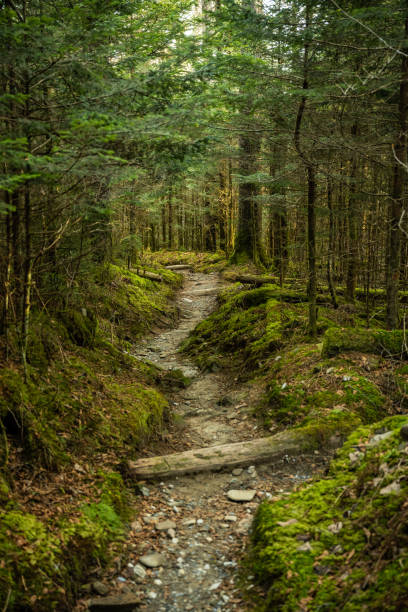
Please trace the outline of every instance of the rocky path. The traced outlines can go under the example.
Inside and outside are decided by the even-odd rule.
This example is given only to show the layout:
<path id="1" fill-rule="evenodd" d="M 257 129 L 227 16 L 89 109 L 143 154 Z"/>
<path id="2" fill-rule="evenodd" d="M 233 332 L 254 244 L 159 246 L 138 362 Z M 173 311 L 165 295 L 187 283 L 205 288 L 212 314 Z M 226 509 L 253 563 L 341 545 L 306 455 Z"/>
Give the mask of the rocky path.
<path id="1" fill-rule="evenodd" d="M 253 515 L 260 500 L 284 494 L 295 485 L 321 470 L 325 459 L 318 454 L 310 456 L 284 457 L 273 465 L 261 465 L 235 469 L 230 472 L 209 473 L 178 477 L 166 482 L 142 484 L 138 519 L 132 525 L 123 557 L 109 579 L 114 591 L 137 595 L 141 601 L 140 609 L 149 612 L 168 612 L 243 611 L 249 609 L 242 599 L 238 586 L 238 564 L 244 550 Z M 214 274 L 207 275 L 187 272 L 183 290 L 179 293 L 180 319 L 178 327 L 160 333 L 140 346 L 137 352 L 139 358 L 149 360 L 166 369 L 177 368 L 193 379 L 192 384 L 172 397 L 176 416 L 176 431 L 164 453 L 246 440 L 262 435 L 251 413 L 253 387 L 246 387 L 223 372 L 201 374 L 186 357 L 177 353 L 177 348 L 190 332 L 215 306 L 215 290 L 221 288 L 220 278 Z M 247 501 L 234 501 L 233 498 L 247 497 Z"/>

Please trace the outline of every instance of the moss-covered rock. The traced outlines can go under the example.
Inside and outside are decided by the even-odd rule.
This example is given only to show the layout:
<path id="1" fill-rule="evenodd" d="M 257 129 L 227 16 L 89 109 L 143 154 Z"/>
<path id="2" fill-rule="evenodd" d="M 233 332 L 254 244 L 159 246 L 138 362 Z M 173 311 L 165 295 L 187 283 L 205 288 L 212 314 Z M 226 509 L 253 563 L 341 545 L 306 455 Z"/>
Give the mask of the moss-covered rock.
<path id="1" fill-rule="evenodd" d="M 406 529 L 406 512 L 408 455 L 406 442 L 401 439 L 399 431 L 408 417 L 392 417 L 373 426 L 361 428 L 351 435 L 336 459 L 332 462 L 328 477 L 306 486 L 279 501 L 261 503 L 254 520 L 250 550 L 246 563 L 247 572 L 255 576 L 267 596 L 255 604 L 260 611 L 279 610 L 291 612 L 300 609 L 315 610 L 326 609 L 355 611 L 360 610 L 402 610 L 408 597 L 408 584 L 406 580 L 408 564 L 408 535 Z"/>

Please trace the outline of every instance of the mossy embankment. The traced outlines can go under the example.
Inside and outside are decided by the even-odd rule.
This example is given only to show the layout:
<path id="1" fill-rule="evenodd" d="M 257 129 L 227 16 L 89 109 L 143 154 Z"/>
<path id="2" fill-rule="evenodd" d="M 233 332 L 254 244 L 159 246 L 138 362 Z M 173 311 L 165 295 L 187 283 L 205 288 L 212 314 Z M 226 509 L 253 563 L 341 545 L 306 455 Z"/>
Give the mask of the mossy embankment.
<path id="1" fill-rule="evenodd" d="M 318 338 L 313 340 L 308 333 L 307 304 L 296 301 L 296 289 L 269 284 L 253 289 L 244 288 L 237 282 L 220 295 L 218 309 L 199 325 L 184 345 L 184 349 L 202 369 L 232 368 L 239 380 L 254 380 L 263 390 L 262 396 L 254 409 L 266 427 L 275 430 L 290 426 L 301 428 L 311 445 L 318 446 L 336 436 L 335 443 L 359 425 L 373 423 L 401 408 L 405 401 L 405 382 L 403 369 L 395 370 L 395 360 L 405 357 L 404 336 L 400 331 L 389 332 L 380 328 L 364 329 L 357 308 L 352 317 L 347 305 L 334 309 L 329 303 L 319 307 Z"/>
<path id="2" fill-rule="evenodd" d="M 171 415 L 164 390 L 181 384 L 176 374 L 174 378 L 131 356 L 131 345 L 153 325 L 167 324 L 178 315 L 170 299 L 181 282 L 180 275 L 156 266 L 154 271 L 162 276 L 163 282 L 155 282 L 119 266 L 111 265 L 94 270 L 87 280 L 55 308 L 33 311 L 27 352 L 28 374 L 26 380 L 18 363 L 18 342 L 11 329 L 9 336 L 9 359 L 0 372 L 0 559 L 0 608 L 11 610 L 70 610 L 91 565 L 103 563 L 109 558 L 111 547 L 122 538 L 136 501 L 120 475 L 120 462 L 130 456 L 135 457 L 145 445 L 161 438 L 167 430 Z"/>
<path id="3" fill-rule="evenodd" d="M 246 573 L 260 585 L 259 597 L 254 598 L 253 608 L 260 611 L 279 610 L 283 611 L 328 609 L 353 611 L 368 610 L 404 610 L 408 596 L 408 543 L 407 526 L 408 417 L 397 416 L 386 419 L 373 426 L 360 427 L 351 435 L 331 465 L 327 477 L 271 502 L 263 502 L 259 507 L 253 523 L 250 547 L 246 561 Z"/>
<path id="4" fill-rule="evenodd" d="M 317 339 L 308 334 L 307 304 L 295 288 L 268 284 L 253 289 L 236 282 L 220 296 L 218 309 L 199 325 L 183 347 L 203 369 L 231 368 L 235 378 L 256 386 L 260 391 L 259 401 L 252 406 L 255 416 L 272 432 L 293 427 L 299 434 L 299 451 L 339 445 L 347 440 L 337 458 L 332 462 L 328 477 L 260 506 L 253 524 L 251 542 L 243 573 L 247 582 L 258 585 L 247 590 L 254 609 L 287 611 L 333 609 L 356 610 L 400 610 L 407 598 L 407 558 L 406 513 L 408 446 L 400 431 L 401 426 L 408 423 L 408 416 L 395 416 L 407 409 L 408 367 L 404 362 L 407 354 L 404 332 L 398 330 L 391 332 L 384 329 L 380 318 L 375 319 L 373 329 L 365 328 L 364 305 L 339 303 L 337 309 L 322 298 L 319 308 Z"/>

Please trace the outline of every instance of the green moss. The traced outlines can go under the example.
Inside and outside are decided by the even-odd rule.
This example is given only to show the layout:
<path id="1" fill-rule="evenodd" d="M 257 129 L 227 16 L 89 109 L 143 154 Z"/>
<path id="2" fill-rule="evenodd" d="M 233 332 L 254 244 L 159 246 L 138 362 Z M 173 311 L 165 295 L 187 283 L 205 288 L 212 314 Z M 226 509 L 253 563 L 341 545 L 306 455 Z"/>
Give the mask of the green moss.
<path id="1" fill-rule="evenodd" d="M 266 285 L 260 288 L 224 294 L 222 302 L 218 310 L 197 326 L 193 333 L 183 345 L 183 350 L 194 357 L 199 366 L 203 368 L 212 368 L 214 363 L 222 365 L 241 365 L 244 361 L 250 374 L 262 368 L 271 355 L 278 350 L 297 334 L 301 337 L 307 330 L 306 312 L 304 305 L 283 304 L 279 300 L 279 287 L 272 285 Z"/>
<path id="2" fill-rule="evenodd" d="M 51 421 L 52 407 L 47 401 L 48 398 L 43 396 L 40 387 L 31 380 L 24 382 L 20 372 L 9 368 L 4 368 L 0 374 L 0 417 L 4 430 L 11 438 L 16 440 L 23 448 L 27 457 L 49 467 L 54 467 L 60 462 L 65 460 L 64 445 L 58 437 Z"/>
<path id="3" fill-rule="evenodd" d="M 0 512 L 0 553 L 3 562 L 0 566 L 0 581 L 2 586 L 0 590 L 0 605 L 6 606 L 5 602 L 9 597 L 9 609 L 24 609 L 55 610 L 65 599 L 64 594 L 61 590 L 65 581 L 64 568 L 60 567 L 61 555 L 61 543 L 40 521 L 30 514 L 24 514 L 17 510 L 7 512 Z M 41 599 L 42 604 L 39 608 L 37 602 Z"/>
<path id="4" fill-rule="evenodd" d="M 73 342 L 79 346 L 92 348 L 94 345 L 97 328 L 97 320 L 94 313 L 84 308 L 81 312 L 73 309 L 68 309 L 61 312 L 59 316 L 61 320 L 66 328 L 70 338 Z"/>
<path id="5" fill-rule="evenodd" d="M 182 371 L 178 369 L 173 369 L 171 370 L 167 370 L 161 373 L 159 373 L 156 380 L 165 390 L 184 389 L 188 387 L 191 383 L 190 379 L 184 375 Z"/>
<path id="6" fill-rule="evenodd" d="M 80 513 L 74 518 L 65 516 L 55 525 L 47 519 L 47 524 L 30 514 L 24 513 L 18 509 L 0 511 L 0 581 L 2 585 L 0 592 L 0 605 L 4 607 L 7 596 L 9 599 L 9 609 L 33 609 L 43 612 L 50 610 L 71 610 L 76 596 L 76 584 L 83 582 L 91 565 L 105 563 L 110 559 L 110 545 L 123 539 L 126 521 L 132 517 L 131 498 L 119 474 L 111 472 L 107 473 L 99 472 L 97 476 L 98 490 L 98 499 L 82 505 Z"/>
<path id="7" fill-rule="evenodd" d="M 323 343 L 322 355 L 328 357 L 334 356 L 342 352 L 355 351 L 370 353 L 384 354 L 389 356 L 400 357 L 405 356 L 404 341 L 404 336 L 402 331 L 394 330 L 395 331 L 358 329 L 330 328 L 325 332 Z"/>
<path id="8" fill-rule="evenodd" d="M 375 384 L 366 378 L 361 376 L 353 376 L 350 381 L 346 381 L 344 385 L 345 395 L 345 400 L 348 406 L 352 407 L 354 411 L 358 413 L 361 418 L 362 423 L 372 423 L 380 419 L 385 416 L 385 412 L 384 408 L 386 399 Z"/>
<path id="9" fill-rule="evenodd" d="M 126 488 L 121 475 L 115 472 L 105 472 L 99 471 L 97 476 L 101 479 L 100 488 L 100 502 L 112 507 L 118 517 L 123 521 L 128 521 L 133 515 L 131 508 L 131 501 L 128 489 Z"/>
<path id="10" fill-rule="evenodd" d="M 362 610 L 398 610 L 408 596 L 408 583 L 400 578 L 408 566 L 408 535 L 406 531 L 405 507 L 408 485 L 403 476 L 406 471 L 408 460 L 397 431 L 408 418 L 394 417 L 385 420 L 374 426 L 359 428 L 349 439 L 332 463 L 327 478 L 308 485 L 274 503 L 265 502 L 260 505 L 254 520 L 251 541 L 251 549 L 246 562 L 246 571 L 255 576 L 267 596 L 258 601 L 257 609 L 264 611 L 273 609 L 291 612 L 306 606 L 311 610 L 327 609 Z M 402 489 L 396 494 L 383 493 L 384 487 L 398 480 Z M 376 431 L 394 431 L 392 436 L 377 442 L 373 439 Z M 361 453 L 355 459 L 356 445 Z"/>
<path id="11" fill-rule="evenodd" d="M 107 433 L 112 439 L 121 444 L 142 445 L 161 433 L 169 417 L 167 399 L 159 392 L 152 388 L 146 387 L 139 383 L 127 384 L 110 383 L 108 387 L 112 395 L 111 414 L 110 421 L 105 424 L 110 429 Z"/>
<path id="12" fill-rule="evenodd" d="M 30 365 L 42 372 L 46 371 L 49 365 L 56 357 L 59 353 L 63 345 L 68 339 L 68 333 L 66 327 L 59 319 L 51 317 L 44 312 L 33 312 L 28 339 L 27 354 L 27 360 Z"/>

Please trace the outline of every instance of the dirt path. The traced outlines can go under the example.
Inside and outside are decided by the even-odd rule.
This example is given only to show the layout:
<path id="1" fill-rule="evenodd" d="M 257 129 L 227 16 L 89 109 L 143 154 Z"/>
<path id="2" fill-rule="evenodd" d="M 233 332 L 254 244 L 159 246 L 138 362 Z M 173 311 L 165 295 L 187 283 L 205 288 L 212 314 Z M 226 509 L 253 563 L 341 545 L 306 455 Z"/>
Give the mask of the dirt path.
<path id="1" fill-rule="evenodd" d="M 127 551 L 114 574 L 110 576 L 112 588 L 128 593 L 138 593 L 143 601 L 140 609 L 150 612 L 167 612 L 242 611 L 250 609 L 244 604 L 237 586 L 237 568 L 245 546 L 253 515 L 260 500 L 287 492 L 296 484 L 322 469 L 324 458 L 316 454 L 311 456 L 285 457 L 276 464 L 238 469 L 231 472 L 211 473 L 180 477 L 161 483 L 147 483 L 143 486 L 139 518 L 133 524 L 126 546 Z M 177 348 L 190 332 L 215 306 L 214 289 L 222 287 L 219 277 L 214 274 L 187 273 L 184 287 L 179 295 L 180 321 L 176 328 L 162 332 L 145 342 L 138 350 L 137 356 L 154 362 L 163 368 L 178 368 L 193 379 L 192 384 L 172 397 L 178 423 L 173 442 L 165 452 L 246 440 L 261 435 L 251 414 L 253 388 L 244 386 L 223 372 L 201 374 L 189 360 L 177 353 Z M 228 499 L 227 492 L 231 489 L 242 489 L 254 491 L 254 499 L 247 503 L 237 503 Z M 139 559 L 151 553 L 159 553 L 157 568 L 148 568 Z M 213 295 L 203 295 L 207 290 Z"/>

